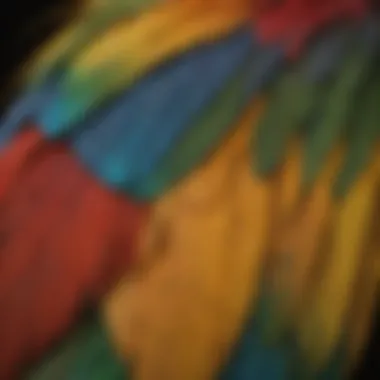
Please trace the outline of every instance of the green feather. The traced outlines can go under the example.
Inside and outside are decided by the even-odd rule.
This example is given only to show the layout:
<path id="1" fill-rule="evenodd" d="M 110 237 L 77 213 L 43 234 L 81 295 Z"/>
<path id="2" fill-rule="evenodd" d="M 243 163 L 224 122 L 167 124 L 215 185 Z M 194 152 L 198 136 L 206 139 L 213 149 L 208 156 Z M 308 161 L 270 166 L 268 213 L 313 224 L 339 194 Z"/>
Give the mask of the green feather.
<path id="1" fill-rule="evenodd" d="M 88 10 L 73 21 L 72 25 L 69 27 L 71 31 L 70 36 L 66 38 L 64 48 L 57 51 L 55 55 L 47 60 L 40 60 L 32 69 L 30 75 L 31 81 L 31 85 L 36 85 L 40 84 L 53 73 L 68 66 L 88 45 L 123 18 L 132 17 L 141 12 L 146 8 L 163 0 L 107 0 L 106 3 Z"/>
<path id="2" fill-rule="evenodd" d="M 255 156 L 253 161 L 257 163 L 257 168 L 258 173 L 265 175 L 275 170 L 284 158 L 286 154 L 288 141 L 307 119 L 315 108 L 318 101 L 321 97 L 322 85 L 305 81 L 298 68 L 296 70 L 285 74 L 275 90 L 273 96 L 263 117 L 259 122 L 258 127 L 257 141 L 253 150 Z"/>
<path id="3" fill-rule="evenodd" d="M 380 129 L 380 76 L 377 72 L 377 76 L 373 81 L 369 82 L 362 100 L 362 106 L 359 111 L 359 115 L 355 120 L 355 124 L 351 134 L 349 136 L 347 152 L 342 170 L 339 175 L 334 189 L 337 196 L 343 196 L 358 177 L 362 171 L 366 168 L 370 161 L 374 152 L 379 137 Z"/>
<path id="4" fill-rule="evenodd" d="M 332 85 L 324 100 L 324 105 L 323 110 L 319 116 L 318 120 L 314 125 L 306 139 L 305 144 L 305 154 L 303 170 L 303 183 L 307 189 L 313 184 L 319 173 L 329 153 L 338 142 L 342 138 L 357 110 L 355 104 L 360 96 L 362 87 L 368 79 L 368 73 L 371 67 L 375 53 L 373 49 L 368 49 L 368 45 L 364 45 L 358 44 L 357 48 L 345 62 L 337 79 Z"/>
<path id="5" fill-rule="evenodd" d="M 107 339 L 107 335 L 99 321 L 93 319 L 86 322 L 71 334 L 66 341 L 37 368 L 30 373 L 31 374 L 24 379 L 29 380 L 89 380 L 125 380 L 126 376 L 126 369 L 112 349 Z"/>

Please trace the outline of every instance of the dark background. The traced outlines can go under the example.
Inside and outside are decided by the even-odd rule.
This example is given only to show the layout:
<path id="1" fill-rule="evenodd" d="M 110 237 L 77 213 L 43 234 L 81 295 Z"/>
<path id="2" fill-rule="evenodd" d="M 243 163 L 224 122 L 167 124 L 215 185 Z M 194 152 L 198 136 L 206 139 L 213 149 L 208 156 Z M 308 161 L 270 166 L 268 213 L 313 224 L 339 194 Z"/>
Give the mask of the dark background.
<path id="1" fill-rule="evenodd" d="M 0 101 L 0 113 L 7 100 L 12 93 L 17 84 L 16 77 L 13 75 L 21 61 L 32 51 L 33 47 L 47 38 L 54 29 L 66 20 L 72 10 L 75 6 L 75 0 L 8 0 L 0 12 L 0 55 L 1 59 L 0 70 Z M 380 380 L 380 349 L 379 345 L 380 337 L 380 312 L 374 320 L 378 322 L 374 327 L 372 336 L 363 361 L 354 378 L 358 380 Z M 380 2 L 377 0 L 373 2 L 379 4 Z M 66 7 L 68 3 L 71 8 Z"/>
<path id="2" fill-rule="evenodd" d="M 14 90 L 16 83 L 16 78 L 12 76 L 24 58 L 30 54 L 35 46 L 46 38 L 74 12 L 76 5 L 81 0 L 8 0 L 3 2 L 0 11 L 0 100 L 0 113 L 9 95 Z"/>

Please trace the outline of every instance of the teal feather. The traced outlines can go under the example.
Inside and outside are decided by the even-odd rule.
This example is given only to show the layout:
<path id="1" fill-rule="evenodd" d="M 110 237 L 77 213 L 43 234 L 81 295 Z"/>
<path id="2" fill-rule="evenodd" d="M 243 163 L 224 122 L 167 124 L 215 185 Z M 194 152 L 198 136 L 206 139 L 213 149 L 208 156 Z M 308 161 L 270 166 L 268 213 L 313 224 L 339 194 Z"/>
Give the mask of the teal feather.
<path id="1" fill-rule="evenodd" d="M 238 343 L 235 347 L 231 358 L 224 369 L 221 375 L 220 380 L 290 380 L 293 359 L 295 352 L 295 347 L 291 341 L 287 341 L 277 345 L 271 345 L 264 342 L 260 329 L 260 324 L 253 318 L 248 321 L 245 329 Z"/>
<path id="2" fill-rule="evenodd" d="M 25 122 L 32 120 L 36 110 L 44 108 L 55 95 L 56 91 L 57 78 L 54 76 L 32 90 L 29 90 L 22 94 L 10 107 L 0 121 L 0 148 L 6 146 L 12 139 L 22 128 Z"/>
<path id="3" fill-rule="evenodd" d="M 341 380 L 344 371 L 346 360 L 345 341 L 343 339 L 336 352 L 326 366 L 317 371 L 308 365 L 308 361 L 304 359 L 302 350 L 298 346 L 295 339 L 290 331 L 279 339 L 270 341 L 267 338 L 265 330 L 266 321 L 265 320 L 272 311 L 270 301 L 263 296 L 257 307 L 255 318 L 252 313 L 252 316 L 246 323 L 245 328 L 235 347 L 232 355 L 221 374 L 220 380 L 335 380 Z"/>

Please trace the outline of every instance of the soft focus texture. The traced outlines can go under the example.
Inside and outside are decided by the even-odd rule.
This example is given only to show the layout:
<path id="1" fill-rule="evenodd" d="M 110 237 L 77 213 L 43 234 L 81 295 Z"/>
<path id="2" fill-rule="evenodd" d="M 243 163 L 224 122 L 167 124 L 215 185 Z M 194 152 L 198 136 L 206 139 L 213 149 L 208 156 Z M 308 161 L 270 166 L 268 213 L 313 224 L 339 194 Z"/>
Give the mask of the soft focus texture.
<path id="1" fill-rule="evenodd" d="M 129 0 L 93 1 L 82 2 L 69 24 L 45 45 L 37 47 L 19 74 L 24 86 L 0 122 L 0 338 L 6 350 L 0 356 L 0 378 L 42 380 L 127 379 L 144 380 L 240 380 L 345 379 L 355 368 L 368 339 L 379 283 L 379 226 L 380 134 L 380 16 L 363 0 L 341 0 L 333 6 L 326 1 L 289 0 L 280 5 L 244 0 Z"/>

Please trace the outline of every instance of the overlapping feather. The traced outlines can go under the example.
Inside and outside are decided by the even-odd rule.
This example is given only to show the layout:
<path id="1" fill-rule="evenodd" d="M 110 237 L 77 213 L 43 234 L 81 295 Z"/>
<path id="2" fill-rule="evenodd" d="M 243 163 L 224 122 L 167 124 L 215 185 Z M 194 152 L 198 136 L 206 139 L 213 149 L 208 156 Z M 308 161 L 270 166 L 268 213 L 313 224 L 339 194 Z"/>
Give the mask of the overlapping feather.
<path id="1" fill-rule="evenodd" d="M 104 300 L 105 325 L 121 358 L 129 362 L 134 379 L 208 379 L 220 376 L 224 379 L 281 379 L 300 378 L 340 379 L 344 367 L 342 358 L 355 358 L 364 343 L 378 284 L 378 271 L 368 269 L 377 253 L 377 242 L 370 233 L 377 219 L 379 163 L 375 150 L 378 145 L 378 111 L 380 31 L 378 18 L 372 16 L 354 25 L 338 25 L 318 37 L 295 65 L 287 63 L 282 46 L 261 46 L 250 27 L 250 2 L 180 0 L 152 3 L 123 3 L 91 6 L 80 23 L 75 23 L 36 61 L 27 91 L 11 109 L 0 127 L 1 169 L 0 200 L 21 225 L 15 236 L 26 238 L 5 249 L 4 275 L 0 283 L 0 311 L 12 317 L 19 306 L 30 313 L 6 323 L 0 337 L 10 342 L 8 357 L 1 357 L 1 370 L 23 361 L 29 351 L 58 335 L 83 299 L 94 299 L 119 276 L 125 252 L 132 250 L 145 259 Z M 135 199 L 154 200 L 153 209 L 138 248 L 132 249 L 136 239 L 134 221 L 142 216 L 122 198 L 127 195 Z M 42 319 L 40 310 L 54 308 L 52 293 L 40 292 L 48 284 L 56 284 L 58 291 L 71 295 L 51 319 Z M 89 367 L 71 366 L 63 378 L 84 378 L 96 364 L 90 354 Z M 112 380 L 123 376 L 111 353 L 102 371 Z M 32 314 L 37 327 L 32 337 L 27 328 L 13 333 Z M 23 199 L 35 189 L 40 201 L 35 208 Z M 60 359 L 44 378 L 52 378 L 63 364 Z M 19 286 L 20 278 L 30 276 L 33 287 Z M 40 132 L 24 131 L 30 119 Z M 2 209 L 1 224 L 12 226 L 7 215 Z M 78 209 L 65 209 L 68 201 L 78 201 Z M 354 293 L 354 285 L 359 283 L 363 298 Z M 350 311 L 361 303 L 363 309 L 350 316 Z M 66 268 L 67 272 L 53 272 L 56 265 Z M 66 139 L 64 144 L 47 142 L 51 139 Z M 83 263 L 81 273 L 67 280 Z M 113 262 L 109 277 L 106 258 Z M 59 168 L 67 170 L 67 177 L 58 173 Z M 100 332 L 99 326 L 85 340 Z M 79 288 L 82 296 L 72 297 Z M 265 93 L 265 107 L 260 98 Z M 32 222 L 38 211 L 40 218 Z"/>
<path id="2" fill-rule="evenodd" d="M 25 363 L 37 358 L 69 328 L 83 307 L 94 302 L 109 289 L 134 261 L 134 248 L 145 213 L 145 206 L 133 204 L 124 198 L 108 191 L 87 174 L 80 164 L 62 143 L 54 143 L 44 139 L 35 129 L 23 131 L 1 154 L 0 169 L 2 175 L 0 205 L 1 264 L 0 269 L 0 337 L 6 350 L 0 355 L 0 377 L 10 379 L 22 370 Z"/>

